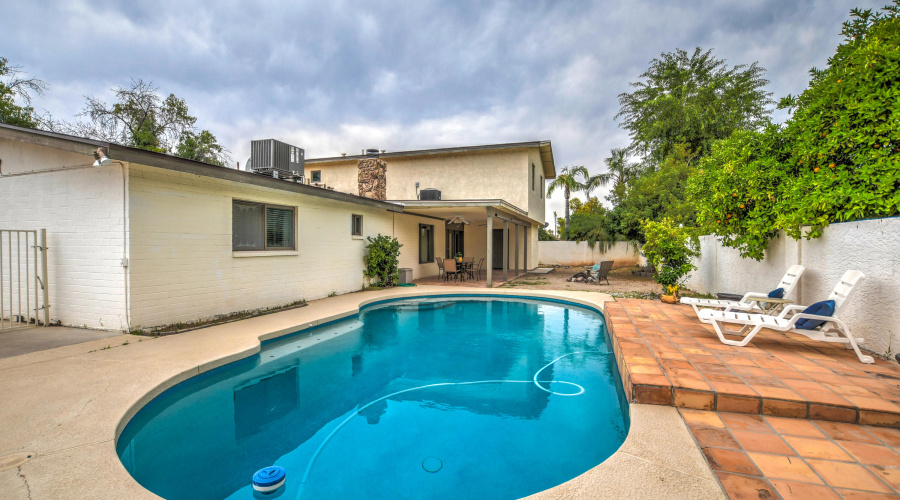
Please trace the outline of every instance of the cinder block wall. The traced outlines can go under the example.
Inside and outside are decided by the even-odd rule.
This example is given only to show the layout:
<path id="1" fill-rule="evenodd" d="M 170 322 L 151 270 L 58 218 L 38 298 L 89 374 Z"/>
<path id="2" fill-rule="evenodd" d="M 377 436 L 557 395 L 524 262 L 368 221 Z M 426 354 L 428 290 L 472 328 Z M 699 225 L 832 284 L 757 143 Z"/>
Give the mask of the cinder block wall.
<path id="1" fill-rule="evenodd" d="M 845 271 L 851 269 L 860 270 L 866 275 L 841 313 L 841 318 L 848 323 L 855 336 L 865 338 L 864 348 L 880 355 L 900 353 L 900 328 L 897 323 L 900 316 L 900 217 L 831 224 L 821 238 L 810 240 L 794 240 L 782 234 L 770 241 L 764 260 L 742 259 L 737 250 L 721 246 L 713 235 L 701 237 L 701 257 L 694 262 L 699 268 L 691 276 L 687 286 L 696 291 L 706 293 L 744 293 L 748 291 L 767 292 L 774 289 L 789 265 L 800 264 L 806 268 L 792 298 L 798 303 L 806 305 L 825 299 Z"/>
<path id="2" fill-rule="evenodd" d="M 115 330 L 125 329 L 125 270 L 120 264 L 125 252 L 123 225 L 124 213 L 123 169 L 118 163 L 98 168 L 76 168 L 90 165 L 95 161 L 92 157 L 0 138 L 0 156 L 4 177 L 0 177 L 0 226 L 4 229 L 48 229 L 48 277 L 51 321 L 59 321 L 66 325 Z M 73 167 L 69 171 L 43 172 L 63 167 Z M 5 176 L 27 172 L 42 172 L 27 175 Z"/>
<path id="3" fill-rule="evenodd" d="M 629 242 L 617 242 L 606 249 L 599 243 L 592 247 L 587 242 L 563 241 L 537 241 L 539 259 L 541 264 L 567 266 L 583 266 L 592 265 L 607 260 L 614 260 L 614 268 L 643 265 L 647 262 Z"/>

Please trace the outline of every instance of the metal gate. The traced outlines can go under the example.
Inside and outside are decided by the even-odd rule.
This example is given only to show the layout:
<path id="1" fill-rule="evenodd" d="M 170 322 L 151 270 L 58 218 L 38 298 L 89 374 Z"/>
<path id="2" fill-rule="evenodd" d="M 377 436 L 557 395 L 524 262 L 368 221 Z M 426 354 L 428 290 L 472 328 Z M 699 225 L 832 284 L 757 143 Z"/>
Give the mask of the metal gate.
<path id="1" fill-rule="evenodd" d="M 49 322 L 49 292 L 47 286 L 47 257 L 46 230 L 0 230 L 0 331 L 40 324 L 47 326 Z"/>

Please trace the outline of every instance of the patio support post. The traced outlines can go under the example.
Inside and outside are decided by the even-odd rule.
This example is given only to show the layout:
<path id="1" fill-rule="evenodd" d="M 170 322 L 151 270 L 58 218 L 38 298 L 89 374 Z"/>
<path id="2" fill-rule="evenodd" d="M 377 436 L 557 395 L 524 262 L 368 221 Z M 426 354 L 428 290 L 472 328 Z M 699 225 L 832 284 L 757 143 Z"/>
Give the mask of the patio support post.
<path id="1" fill-rule="evenodd" d="M 487 230 L 486 249 L 486 285 L 488 288 L 492 287 L 493 254 L 493 219 L 490 207 L 486 211 L 487 215 L 486 232 Z"/>
<path id="2" fill-rule="evenodd" d="M 515 263 L 514 268 L 515 277 L 519 275 L 519 224 L 515 224 L 514 237 L 515 241 L 514 252 Z"/>
<path id="3" fill-rule="evenodd" d="M 503 243 L 502 264 L 503 278 L 504 282 L 508 281 L 509 248 L 509 224 L 508 220 L 503 219 Z"/>
<path id="4" fill-rule="evenodd" d="M 528 269 L 528 246 L 529 230 L 530 226 L 523 226 L 524 233 L 523 244 L 523 269 L 526 273 Z"/>

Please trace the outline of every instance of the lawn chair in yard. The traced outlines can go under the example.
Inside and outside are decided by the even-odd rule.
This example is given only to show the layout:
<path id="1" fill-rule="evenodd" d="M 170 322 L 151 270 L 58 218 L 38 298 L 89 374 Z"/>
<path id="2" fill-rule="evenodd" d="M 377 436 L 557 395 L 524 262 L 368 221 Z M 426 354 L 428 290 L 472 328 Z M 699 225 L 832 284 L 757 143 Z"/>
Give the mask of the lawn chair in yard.
<path id="1" fill-rule="evenodd" d="M 595 264 L 594 266 L 585 268 L 585 273 L 589 276 L 594 277 L 599 285 L 601 280 L 605 280 L 608 286 L 610 284 L 608 280 L 608 275 L 613 265 L 614 261 L 604 261 L 599 264 Z"/>
<path id="2" fill-rule="evenodd" d="M 700 312 L 701 320 L 705 319 L 712 324 L 720 340 L 726 345 L 745 346 L 764 328 L 803 335 L 813 340 L 836 343 L 842 343 L 853 349 L 860 361 L 867 364 L 874 363 L 873 357 L 862 354 L 857 344 L 865 340 L 853 337 L 848 326 L 836 317 L 864 275 L 861 271 L 850 270 L 845 272 L 826 300 L 807 307 L 796 305 L 787 305 L 778 316 L 740 312 L 707 309 Z M 724 322 L 743 325 L 740 330 L 727 330 L 723 328 Z M 725 339 L 725 334 L 734 335 L 746 335 L 742 341 Z"/>
<path id="3" fill-rule="evenodd" d="M 787 271 L 779 283 L 777 288 L 770 292 L 750 292 L 744 295 L 740 301 L 707 299 L 685 297 L 681 298 L 681 303 L 691 305 L 701 322 L 709 324 L 710 320 L 705 320 L 701 313 L 700 307 L 716 309 L 723 309 L 727 312 L 739 311 L 766 314 L 773 314 L 790 301 L 783 298 L 790 294 L 796 286 L 804 270 L 802 265 L 792 265 Z"/>

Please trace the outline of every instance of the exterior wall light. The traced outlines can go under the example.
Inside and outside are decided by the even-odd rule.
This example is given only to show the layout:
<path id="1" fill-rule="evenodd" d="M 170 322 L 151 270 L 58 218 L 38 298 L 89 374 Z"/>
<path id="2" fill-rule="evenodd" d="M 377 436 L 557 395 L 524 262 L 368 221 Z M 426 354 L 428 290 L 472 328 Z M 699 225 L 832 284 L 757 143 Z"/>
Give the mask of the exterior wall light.
<path id="1" fill-rule="evenodd" d="M 112 163 L 112 160 L 108 156 L 106 148 L 102 147 L 98 147 L 96 151 L 93 154 L 95 161 L 93 164 L 93 167 L 101 167 Z"/>

